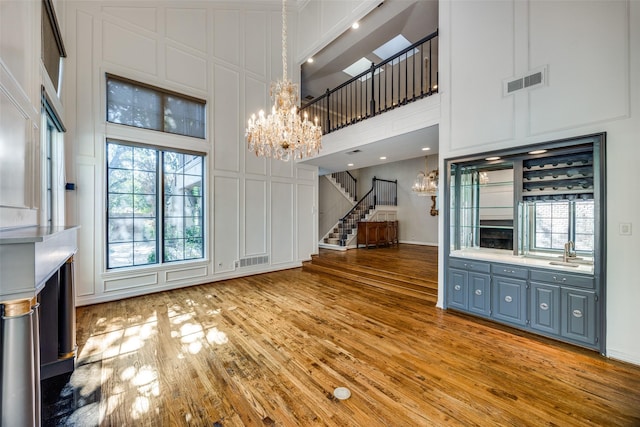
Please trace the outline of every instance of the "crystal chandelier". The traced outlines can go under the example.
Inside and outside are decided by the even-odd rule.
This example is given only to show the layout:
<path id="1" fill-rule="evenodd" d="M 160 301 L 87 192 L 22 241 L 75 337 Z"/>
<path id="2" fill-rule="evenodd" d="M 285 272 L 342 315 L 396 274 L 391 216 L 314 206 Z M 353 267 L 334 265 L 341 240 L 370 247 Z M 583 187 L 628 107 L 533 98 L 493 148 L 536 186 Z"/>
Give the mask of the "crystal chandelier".
<path id="1" fill-rule="evenodd" d="M 291 158 L 302 158 L 317 155 L 321 147 L 321 140 L 322 134 L 317 117 L 311 123 L 305 111 L 303 119 L 297 112 L 298 94 L 298 85 L 291 82 L 287 77 L 287 50 L 286 45 L 287 37 L 286 14 L 286 0 L 282 0 L 282 57 L 283 77 L 281 81 L 272 82 L 270 89 L 270 95 L 274 102 L 271 113 L 267 117 L 262 109 L 256 117 L 254 113 L 249 120 L 245 136 L 247 140 L 249 150 L 254 151 L 257 156 L 270 157 L 280 160 L 287 161 Z"/>
<path id="2" fill-rule="evenodd" d="M 412 191 L 416 194 L 420 196 L 434 196 L 437 194 L 439 174 L 438 169 L 431 171 L 427 173 L 423 172 L 419 172 L 414 183 L 412 187 Z M 424 170 L 428 170 L 428 167 Z"/>

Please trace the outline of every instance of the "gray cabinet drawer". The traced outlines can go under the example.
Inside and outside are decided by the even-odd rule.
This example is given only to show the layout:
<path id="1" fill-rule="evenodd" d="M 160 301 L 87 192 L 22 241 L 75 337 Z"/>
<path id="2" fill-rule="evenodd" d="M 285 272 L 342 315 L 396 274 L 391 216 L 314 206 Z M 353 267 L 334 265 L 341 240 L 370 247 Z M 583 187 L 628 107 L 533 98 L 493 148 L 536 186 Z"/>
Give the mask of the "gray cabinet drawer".
<path id="1" fill-rule="evenodd" d="M 527 279 L 529 270 L 525 268 L 516 267 L 512 265 L 502 264 L 492 264 L 491 269 L 492 274 L 497 275 L 522 279 Z"/>
<path id="2" fill-rule="evenodd" d="M 489 273 L 490 271 L 490 264 L 483 262 L 478 262 L 467 259 L 453 258 L 449 258 L 449 266 L 453 268 L 464 269 L 470 271 Z"/>
<path id="3" fill-rule="evenodd" d="M 576 287 L 588 289 L 593 289 L 595 285 L 594 277 L 585 275 L 568 274 L 559 272 L 538 270 L 531 270 L 530 277 L 531 281 L 537 281 L 550 283 L 565 286 Z"/>

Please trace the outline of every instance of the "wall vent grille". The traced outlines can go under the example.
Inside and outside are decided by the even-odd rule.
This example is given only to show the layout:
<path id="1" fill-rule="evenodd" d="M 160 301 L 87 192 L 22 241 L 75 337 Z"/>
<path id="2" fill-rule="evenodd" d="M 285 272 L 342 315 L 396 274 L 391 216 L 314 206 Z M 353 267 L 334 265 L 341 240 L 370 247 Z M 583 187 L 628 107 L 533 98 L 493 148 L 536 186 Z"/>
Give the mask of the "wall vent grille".
<path id="1" fill-rule="evenodd" d="M 236 267 L 240 267 L 240 268 L 252 266 L 257 265 L 268 264 L 269 262 L 269 257 L 268 255 L 264 255 L 262 256 L 257 256 L 245 258 L 240 259 L 239 262 L 236 263 Z"/>
<path id="2" fill-rule="evenodd" d="M 541 68 L 534 71 L 529 74 L 512 79 L 504 80 L 503 83 L 503 88 L 504 96 L 509 95 L 517 91 L 528 88 L 541 85 L 546 84 L 547 67 L 545 66 Z"/>

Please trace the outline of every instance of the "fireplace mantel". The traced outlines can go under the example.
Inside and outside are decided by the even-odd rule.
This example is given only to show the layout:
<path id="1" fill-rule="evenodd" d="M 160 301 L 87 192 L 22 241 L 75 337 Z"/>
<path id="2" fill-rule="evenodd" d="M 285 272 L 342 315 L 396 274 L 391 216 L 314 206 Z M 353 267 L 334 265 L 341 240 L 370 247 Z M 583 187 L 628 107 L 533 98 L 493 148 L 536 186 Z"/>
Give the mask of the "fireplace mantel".
<path id="1" fill-rule="evenodd" d="M 68 226 L 64 227 L 26 227 L 0 231 L 0 301 L 34 298 L 44 286 L 47 279 L 65 263 L 77 250 L 77 226 Z"/>
<path id="2" fill-rule="evenodd" d="M 73 256 L 77 249 L 77 227 L 30 227 L 0 230 L 0 425 L 35 427 L 41 426 L 40 380 L 73 371 L 75 363 L 75 308 L 73 282 Z"/>

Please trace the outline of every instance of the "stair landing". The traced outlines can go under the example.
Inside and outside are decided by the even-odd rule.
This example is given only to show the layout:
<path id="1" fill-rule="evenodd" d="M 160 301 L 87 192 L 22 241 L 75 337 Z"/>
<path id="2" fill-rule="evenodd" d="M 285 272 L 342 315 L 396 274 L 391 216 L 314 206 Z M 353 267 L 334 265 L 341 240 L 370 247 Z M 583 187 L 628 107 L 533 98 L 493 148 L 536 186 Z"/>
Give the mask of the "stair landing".
<path id="1" fill-rule="evenodd" d="M 405 244 L 399 244 L 398 246 L 372 249 L 351 249 L 347 251 L 335 251 L 321 248 L 318 255 L 312 255 L 311 261 L 303 262 L 303 270 L 309 272 L 320 274 L 328 274 L 338 279 L 409 295 L 435 304 L 437 300 L 437 278 L 438 274 L 437 247 Z"/>

